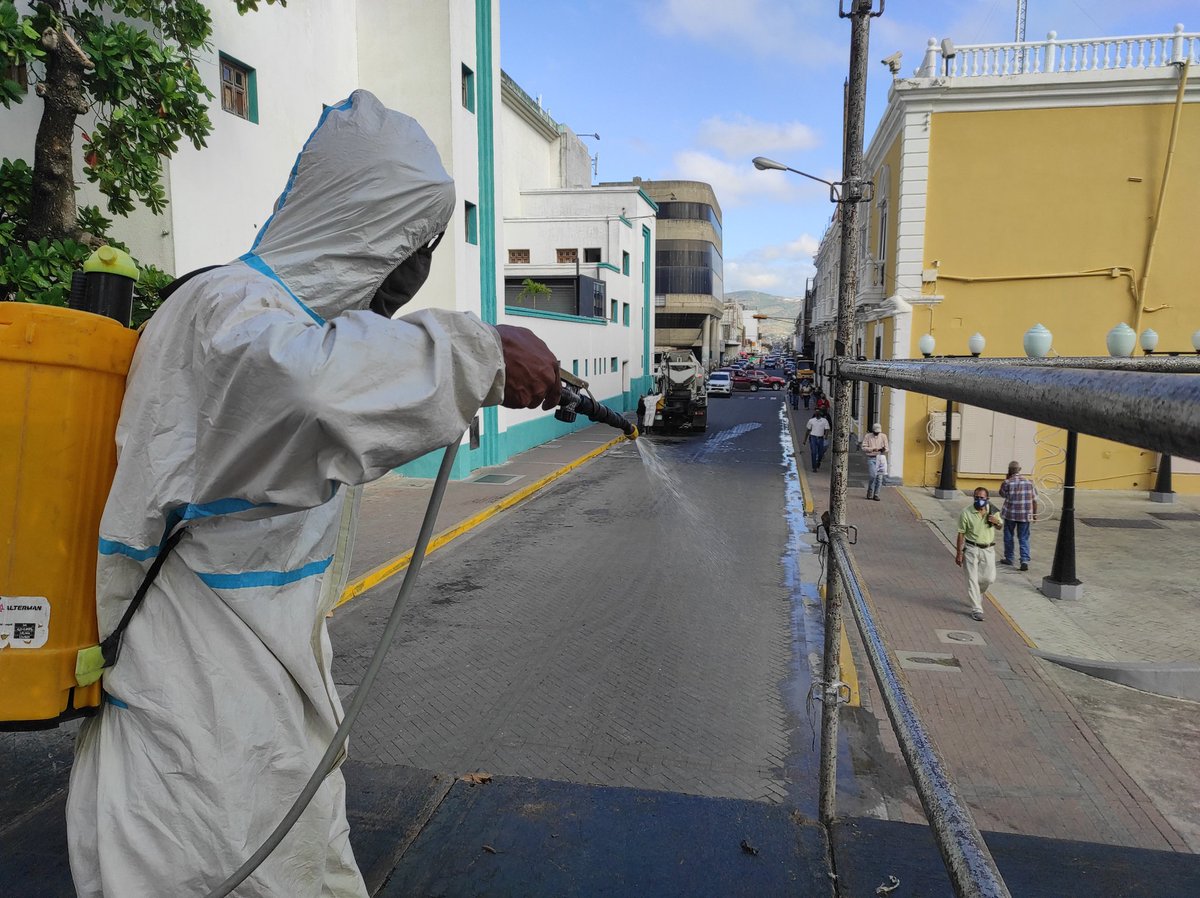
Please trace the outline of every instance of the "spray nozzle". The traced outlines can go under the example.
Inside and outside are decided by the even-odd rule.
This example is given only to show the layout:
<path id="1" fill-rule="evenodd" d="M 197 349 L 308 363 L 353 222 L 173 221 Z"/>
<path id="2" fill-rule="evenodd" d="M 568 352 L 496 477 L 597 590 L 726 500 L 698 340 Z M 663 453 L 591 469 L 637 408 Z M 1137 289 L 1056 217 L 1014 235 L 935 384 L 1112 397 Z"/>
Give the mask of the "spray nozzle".
<path id="1" fill-rule="evenodd" d="M 593 422 L 606 424 L 622 431 L 630 439 L 635 439 L 640 435 L 637 427 L 622 415 L 597 401 L 590 395 L 587 382 L 574 375 L 560 369 L 560 376 L 562 383 L 559 407 L 554 414 L 557 419 L 569 423 L 574 422 L 580 413 Z"/>

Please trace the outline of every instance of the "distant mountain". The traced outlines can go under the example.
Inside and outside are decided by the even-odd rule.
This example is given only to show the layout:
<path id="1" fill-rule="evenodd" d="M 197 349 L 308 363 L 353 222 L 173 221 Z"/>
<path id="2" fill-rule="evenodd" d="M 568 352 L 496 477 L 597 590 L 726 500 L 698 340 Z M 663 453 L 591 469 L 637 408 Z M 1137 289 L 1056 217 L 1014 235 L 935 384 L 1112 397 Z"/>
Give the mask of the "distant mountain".
<path id="1" fill-rule="evenodd" d="M 776 320 L 761 321 L 760 325 L 762 332 L 791 332 L 792 326 L 788 322 L 793 321 L 802 309 L 803 297 L 785 297 L 757 291 L 745 290 L 725 293 L 725 300 L 740 302 L 748 310 L 754 310 L 773 319 L 787 319 L 786 321 Z"/>

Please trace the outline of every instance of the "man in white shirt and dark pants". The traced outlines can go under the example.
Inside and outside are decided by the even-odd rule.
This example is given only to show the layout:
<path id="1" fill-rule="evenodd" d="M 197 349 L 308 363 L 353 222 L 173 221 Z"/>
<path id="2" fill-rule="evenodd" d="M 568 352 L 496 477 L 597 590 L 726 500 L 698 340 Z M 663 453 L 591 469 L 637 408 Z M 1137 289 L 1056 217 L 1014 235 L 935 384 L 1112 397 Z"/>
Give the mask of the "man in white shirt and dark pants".
<path id="1" fill-rule="evenodd" d="M 805 440 L 809 445 L 811 456 L 811 467 L 814 472 L 818 470 L 827 448 L 828 443 L 827 436 L 831 426 L 831 422 L 824 412 L 819 411 L 807 422 Z"/>

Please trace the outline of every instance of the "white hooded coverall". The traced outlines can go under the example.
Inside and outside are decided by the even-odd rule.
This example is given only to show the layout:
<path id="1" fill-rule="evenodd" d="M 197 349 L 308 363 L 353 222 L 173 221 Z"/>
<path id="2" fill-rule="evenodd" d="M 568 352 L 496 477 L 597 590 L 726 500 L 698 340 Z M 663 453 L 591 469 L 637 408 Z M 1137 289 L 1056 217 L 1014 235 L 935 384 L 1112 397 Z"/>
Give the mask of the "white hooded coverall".
<path id="1" fill-rule="evenodd" d="M 118 663 L 103 676 L 107 702 L 79 733 L 67 810 L 71 869 L 80 898 L 160 898 L 204 895 L 236 869 L 275 827 L 316 766 L 341 718 L 324 617 L 345 587 L 359 485 L 460 437 L 481 405 L 498 403 L 503 391 L 503 358 L 497 333 L 472 315 L 428 310 L 390 321 L 366 309 L 376 288 L 398 263 L 445 228 L 455 206 L 453 185 L 429 139 L 414 120 L 384 108 L 371 93 L 360 91 L 326 111 L 299 156 L 273 213 L 244 257 L 187 282 L 157 311 L 140 339 L 128 379 L 117 435 L 119 466 L 102 519 L 98 563 L 98 609 L 101 636 L 112 631 L 170 530 L 181 523 L 188 528 L 126 630 Z M 343 775 L 334 770 L 284 842 L 234 894 L 278 898 L 358 897 L 367 894 L 349 846 Z"/>

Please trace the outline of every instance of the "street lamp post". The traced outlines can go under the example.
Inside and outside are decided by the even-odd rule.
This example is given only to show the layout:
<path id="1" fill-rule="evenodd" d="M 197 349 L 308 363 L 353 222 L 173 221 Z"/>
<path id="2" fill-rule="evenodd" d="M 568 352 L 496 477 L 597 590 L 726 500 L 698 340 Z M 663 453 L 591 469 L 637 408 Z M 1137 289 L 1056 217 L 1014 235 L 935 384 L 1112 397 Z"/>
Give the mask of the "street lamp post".
<path id="1" fill-rule="evenodd" d="M 1068 430 L 1067 438 L 1063 493 L 1063 500 L 1051 574 L 1043 578 L 1041 592 L 1048 597 L 1059 599 L 1078 599 L 1082 597 L 1082 584 L 1076 575 L 1075 552 L 1075 530 L 1074 523 L 1077 446 L 1078 434 Z"/>
<path id="2" fill-rule="evenodd" d="M 1067 437 L 1062 505 L 1051 573 L 1042 579 L 1041 592 L 1048 597 L 1060 599 L 1077 599 L 1082 597 L 1082 584 L 1076 575 L 1075 552 L 1075 529 L 1074 525 L 1076 466 L 1078 434 L 1068 430 Z M 1027 357 L 1034 359 L 1045 358 L 1052 352 L 1052 333 L 1039 323 L 1029 329 L 1022 340 Z M 1128 336 L 1114 327 L 1108 338 L 1109 351 L 1113 356 L 1124 354 Z"/>
<path id="3" fill-rule="evenodd" d="M 863 176 L 863 144 L 866 97 L 866 64 L 870 19 L 883 13 L 883 0 L 875 11 L 873 0 L 851 0 L 848 13 L 839 3 L 839 15 L 851 21 L 850 67 L 846 90 L 842 182 L 834 183 L 762 156 L 752 159 L 756 169 L 788 171 L 827 185 L 840 210 L 840 254 L 832 402 L 833 416 L 828 533 L 848 533 L 846 505 L 852 381 L 836 375 L 836 364 L 847 356 L 854 331 L 857 278 L 854 264 L 858 250 L 857 216 L 859 203 L 869 202 L 873 194 L 873 183 Z M 821 822 L 831 824 L 836 814 L 836 798 L 839 702 L 844 700 L 840 686 L 840 645 L 843 623 L 843 587 L 837 571 L 831 538 L 828 547 L 823 667 L 821 689 L 822 713 L 818 811 Z"/>
<path id="4" fill-rule="evenodd" d="M 955 499 L 958 495 L 952 453 L 953 428 L 952 427 L 954 402 L 947 399 L 945 411 L 945 425 L 941 468 L 938 486 L 934 490 L 935 498 L 943 500 Z M 986 346 L 986 341 L 982 334 L 977 332 L 968 339 L 969 355 L 941 355 L 936 357 L 943 359 L 979 358 Z M 925 359 L 933 357 L 936 346 L 935 337 L 928 333 L 919 338 L 918 347 Z"/>
<path id="5" fill-rule="evenodd" d="M 1172 457 L 1164 454 L 1160 456 L 1154 489 L 1149 492 L 1151 501 L 1161 503 L 1172 503 L 1176 500 L 1172 482 Z M 1139 344 L 1146 356 L 1161 355 L 1178 356 L 1186 353 L 1182 352 L 1162 351 L 1157 350 L 1159 336 L 1154 330 L 1147 328 L 1139 337 Z M 1200 355 L 1200 330 L 1192 335 L 1193 351 Z"/>

